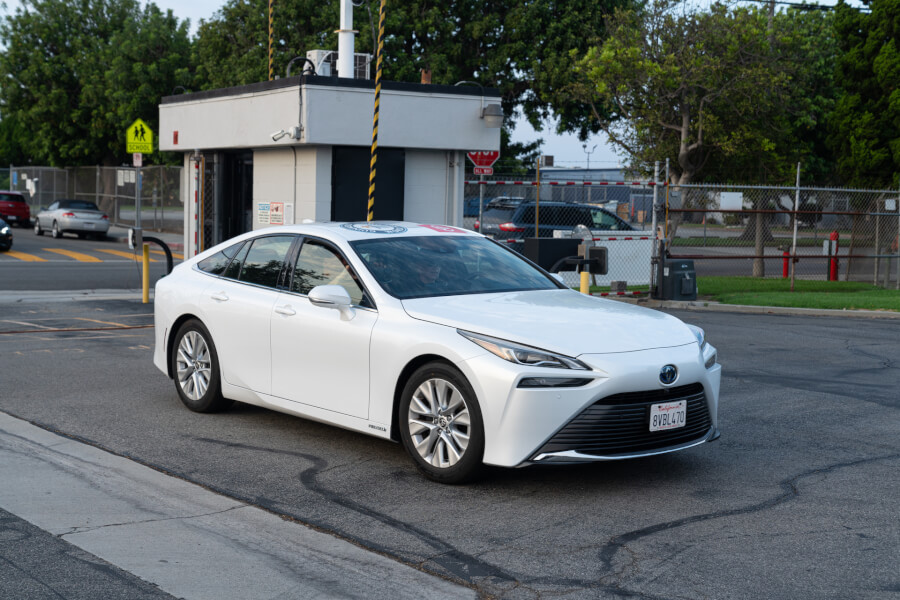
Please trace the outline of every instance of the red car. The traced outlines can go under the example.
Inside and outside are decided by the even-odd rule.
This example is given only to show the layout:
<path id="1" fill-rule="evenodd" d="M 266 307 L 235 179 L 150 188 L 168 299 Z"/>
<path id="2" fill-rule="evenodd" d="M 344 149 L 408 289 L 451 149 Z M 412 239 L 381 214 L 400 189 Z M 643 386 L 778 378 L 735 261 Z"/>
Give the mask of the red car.
<path id="1" fill-rule="evenodd" d="M 0 218 L 10 224 L 14 223 L 22 227 L 31 227 L 31 217 L 30 208 L 26 201 L 24 196 L 20 193 L 11 191 L 0 191 Z"/>

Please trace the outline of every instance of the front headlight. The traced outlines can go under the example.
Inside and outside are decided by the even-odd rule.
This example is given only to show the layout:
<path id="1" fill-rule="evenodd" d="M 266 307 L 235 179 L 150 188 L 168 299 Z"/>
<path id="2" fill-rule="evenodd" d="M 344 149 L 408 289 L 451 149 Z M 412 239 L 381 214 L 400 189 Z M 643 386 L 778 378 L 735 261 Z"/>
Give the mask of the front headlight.
<path id="1" fill-rule="evenodd" d="M 705 339 L 705 333 L 703 329 L 693 325 L 687 324 L 687 326 L 692 332 L 697 340 L 700 347 L 701 351 L 705 350 L 707 343 Z"/>
<path id="2" fill-rule="evenodd" d="M 687 325 L 694 334 L 698 342 L 700 348 L 701 354 L 704 358 L 705 366 L 708 369 L 715 365 L 717 361 L 717 351 L 709 345 L 705 338 L 705 333 L 703 329 L 689 324 Z"/>
<path id="3" fill-rule="evenodd" d="M 1 229 L 0 230 L 0 234 L 6 235 L 7 234 L 10 232 L 10 228 L 7 226 L 6 226 Z"/>
<path id="4" fill-rule="evenodd" d="M 457 329 L 459 334 L 499 357 L 512 363 L 527 366 L 561 368 L 579 370 L 591 370 L 588 366 L 574 358 L 527 346 L 516 344 L 508 341 Z"/>

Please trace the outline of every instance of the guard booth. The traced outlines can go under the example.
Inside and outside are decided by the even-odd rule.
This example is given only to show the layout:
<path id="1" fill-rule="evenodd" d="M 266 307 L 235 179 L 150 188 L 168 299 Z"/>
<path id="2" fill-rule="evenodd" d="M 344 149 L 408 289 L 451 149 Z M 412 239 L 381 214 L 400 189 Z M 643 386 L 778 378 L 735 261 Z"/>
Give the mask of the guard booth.
<path id="1" fill-rule="evenodd" d="M 367 215 L 375 83 L 369 80 L 304 75 L 231 88 L 165 97 L 159 107 L 159 150 L 183 153 L 182 198 L 186 198 L 184 220 L 186 256 L 191 256 L 218 243 L 245 232 L 266 227 L 313 221 L 362 221 Z M 380 99 L 374 217 L 378 220 L 403 220 L 462 226 L 465 152 L 499 150 L 501 120 L 491 116 L 500 112 L 498 90 L 467 86 L 447 86 L 383 82 Z"/>

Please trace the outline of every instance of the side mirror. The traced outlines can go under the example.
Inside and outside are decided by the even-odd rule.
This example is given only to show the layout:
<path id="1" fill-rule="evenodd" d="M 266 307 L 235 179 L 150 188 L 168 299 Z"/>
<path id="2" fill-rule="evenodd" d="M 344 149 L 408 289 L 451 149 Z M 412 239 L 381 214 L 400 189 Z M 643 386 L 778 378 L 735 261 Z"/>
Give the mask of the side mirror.
<path id="1" fill-rule="evenodd" d="M 352 301 L 345 288 L 339 285 L 321 285 L 313 288 L 308 294 L 308 298 L 313 305 L 318 307 L 335 309 L 340 312 L 342 320 L 352 320 L 355 314 L 351 307 Z"/>

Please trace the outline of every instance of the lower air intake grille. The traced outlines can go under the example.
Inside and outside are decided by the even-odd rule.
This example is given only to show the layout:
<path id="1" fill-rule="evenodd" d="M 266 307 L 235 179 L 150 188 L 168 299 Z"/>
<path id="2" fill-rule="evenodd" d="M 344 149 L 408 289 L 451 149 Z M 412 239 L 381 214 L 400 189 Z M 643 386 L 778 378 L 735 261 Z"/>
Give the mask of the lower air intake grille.
<path id="1" fill-rule="evenodd" d="M 710 431 L 711 423 L 705 395 L 702 385 L 698 383 L 689 385 L 659 390 L 618 394 L 600 399 L 573 419 L 552 437 L 536 454 L 570 451 L 575 451 L 582 454 L 607 455 L 638 453 L 688 443 L 702 438 Z M 681 428 L 653 432 L 649 431 L 650 406 L 657 403 L 679 401 L 687 401 L 686 424 Z"/>

